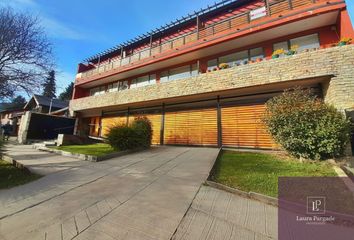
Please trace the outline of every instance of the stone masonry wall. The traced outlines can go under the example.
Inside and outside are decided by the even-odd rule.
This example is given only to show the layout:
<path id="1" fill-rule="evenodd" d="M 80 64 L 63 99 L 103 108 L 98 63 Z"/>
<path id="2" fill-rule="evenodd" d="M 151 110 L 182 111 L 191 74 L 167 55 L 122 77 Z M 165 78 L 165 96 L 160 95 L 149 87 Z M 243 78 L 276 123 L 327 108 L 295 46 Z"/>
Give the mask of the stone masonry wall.
<path id="1" fill-rule="evenodd" d="M 107 93 L 103 95 L 87 97 L 73 100 L 70 103 L 70 111 L 80 111 L 95 108 L 161 99 L 225 90 L 254 86 L 272 83 L 324 76 L 329 74 L 334 76 L 329 83 L 324 88 L 325 101 L 342 110 L 354 107 L 354 45 L 336 47 L 307 52 L 277 59 L 273 59 L 256 63 L 235 67 L 228 69 L 202 74 L 195 77 L 137 88 L 119 92 Z"/>

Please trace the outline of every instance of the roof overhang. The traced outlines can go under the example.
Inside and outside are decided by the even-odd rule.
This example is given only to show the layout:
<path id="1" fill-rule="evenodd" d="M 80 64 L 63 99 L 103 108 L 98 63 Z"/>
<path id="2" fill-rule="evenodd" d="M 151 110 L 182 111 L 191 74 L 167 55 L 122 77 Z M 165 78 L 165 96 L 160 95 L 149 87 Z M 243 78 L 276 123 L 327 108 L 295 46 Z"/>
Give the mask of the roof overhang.
<path id="1" fill-rule="evenodd" d="M 337 10 L 331 11 L 306 17 L 300 20 L 294 20 L 290 22 L 279 24 L 274 23 L 274 27 L 270 27 L 265 29 L 260 26 L 256 28 L 245 30 L 245 33 L 239 33 L 240 37 L 235 37 L 229 40 L 224 40 L 226 36 L 221 36 L 220 39 L 213 39 L 213 42 L 204 41 L 203 46 L 198 47 L 192 46 L 190 50 L 186 49 L 186 53 L 175 56 L 175 55 L 160 61 L 156 61 L 151 63 L 122 72 L 88 82 L 76 85 L 85 88 L 90 88 L 110 82 L 129 78 L 138 75 L 156 71 L 156 69 L 160 69 L 167 68 L 171 66 L 184 63 L 214 55 L 227 51 L 248 46 L 297 33 L 322 27 L 333 25 L 337 22 L 339 11 Z"/>

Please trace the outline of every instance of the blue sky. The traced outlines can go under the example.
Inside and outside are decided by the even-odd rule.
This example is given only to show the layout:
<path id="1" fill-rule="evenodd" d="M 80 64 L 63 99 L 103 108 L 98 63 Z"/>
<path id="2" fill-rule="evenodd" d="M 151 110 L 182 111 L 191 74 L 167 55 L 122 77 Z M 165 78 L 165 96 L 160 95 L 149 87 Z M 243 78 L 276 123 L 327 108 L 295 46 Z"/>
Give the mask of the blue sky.
<path id="1" fill-rule="evenodd" d="M 176 1 L 156 0 L 151 0 L 147 1 L 141 0 L 0 0 L 0 6 L 10 6 L 17 10 L 28 12 L 38 15 L 52 42 L 54 47 L 55 60 L 57 64 L 57 91 L 61 92 L 67 84 L 74 80 L 78 63 L 88 57 L 138 35 L 160 26 L 195 10 L 199 9 L 215 2 L 217 0 L 180 0 Z M 348 7 L 353 20 L 354 18 L 354 0 L 347 0 Z"/>

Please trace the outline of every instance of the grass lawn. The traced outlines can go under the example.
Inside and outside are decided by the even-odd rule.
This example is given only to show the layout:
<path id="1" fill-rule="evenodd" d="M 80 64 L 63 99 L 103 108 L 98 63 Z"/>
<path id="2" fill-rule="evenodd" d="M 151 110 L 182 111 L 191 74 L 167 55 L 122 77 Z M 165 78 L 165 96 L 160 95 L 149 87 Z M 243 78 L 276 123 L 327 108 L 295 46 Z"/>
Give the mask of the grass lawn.
<path id="1" fill-rule="evenodd" d="M 79 145 L 70 145 L 66 146 L 54 147 L 53 148 L 60 150 L 67 151 L 67 152 L 83 154 L 87 155 L 100 156 L 106 155 L 117 151 L 112 148 L 109 144 L 103 143 L 95 143 L 97 144 Z"/>
<path id="2" fill-rule="evenodd" d="M 5 161 L 0 160 L 0 189 L 4 189 L 13 187 L 15 186 L 24 184 L 37 179 L 41 177 L 40 175 L 35 174 L 26 172 L 26 171 L 20 169 Z"/>
<path id="3" fill-rule="evenodd" d="M 217 161 L 214 175 L 212 176 L 213 180 L 219 183 L 245 191 L 251 191 L 275 197 L 277 197 L 278 191 L 278 177 L 285 176 L 338 176 L 330 165 L 323 163 L 301 163 L 291 159 L 271 154 L 256 153 L 242 152 L 224 151 L 221 157 Z"/>

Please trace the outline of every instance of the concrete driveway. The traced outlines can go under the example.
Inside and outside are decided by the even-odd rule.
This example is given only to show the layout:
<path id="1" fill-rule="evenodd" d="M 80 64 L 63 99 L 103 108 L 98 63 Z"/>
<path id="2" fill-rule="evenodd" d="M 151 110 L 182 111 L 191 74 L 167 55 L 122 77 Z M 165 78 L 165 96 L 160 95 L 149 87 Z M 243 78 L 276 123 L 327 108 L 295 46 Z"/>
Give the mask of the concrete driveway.
<path id="1" fill-rule="evenodd" d="M 202 183 L 206 179 L 218 153 L 217 148 L 163 147 L 153 149 L 99 163 L 92 163 L 73 160 L 73 165 L 68 158 L 62 171 L 55 171 L 36 181 L 13 189 L 0 191 L 0 239 L 4 240 L 25 239 L 142 239 L 162 239 L 166 240 L 171 238 L 192 202 Z"/>

